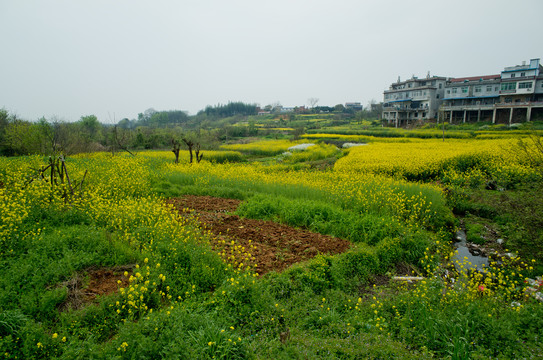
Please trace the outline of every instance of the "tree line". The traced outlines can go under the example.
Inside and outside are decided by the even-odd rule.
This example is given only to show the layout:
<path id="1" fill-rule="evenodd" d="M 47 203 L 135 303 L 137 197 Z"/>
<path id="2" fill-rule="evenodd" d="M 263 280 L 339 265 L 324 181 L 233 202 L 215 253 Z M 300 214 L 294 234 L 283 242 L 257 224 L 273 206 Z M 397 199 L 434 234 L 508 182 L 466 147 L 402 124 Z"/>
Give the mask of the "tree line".
<path id="1" fill-rule="evenodd" d="M 307 121 L 297 117 L 296 113 L 284 114 L 271 114 L 266 117 L 256 116 L 259 109 L 256 104 L 245 104 L 241 102 L 232 102 L 225 105 L 208 106 L 193 116 L 189 116 L 186 112 L 178 110 L 158 111 L 151 108 L 139 114 L 137 119 L 122 119 L 116 125 L 102 124 L 95 115 L 86 115 L 74 122 L 65 122 L 54 118 L 50 119 L 42 118 L 37 121 L 30 121 L 21 119 L 4 109 L 0 109 L 0 156 L 14 156 L 36 154 L 48 154 L 55 151 L 61 151 L 66 154 L 101 151 L 134 151 L 146 149 L 168 149 L 172 147 L 173 141 L 177 141 L 181 146 L 190 147 L 183 139 L 208 149 L 218 148 L 220 142 L 243 137 L 262 135 L 269 131 L 266 127 L 293 127 L 299 136 L 309 126 Z M 367 111 L 353 113 L 350 109 L 345 109 L 341 104 L 334 107 L 321 106 L 303 110 L 303 114 L 312 113 L 333 113 L 334 119 L 329 125 L 341 125 L 348 121 L 376 115 Z M 263 127 L 257 127 L 255 122 L 264 123 Z"/>
<path id="2" fill-rule="evenodd" d="M 133 154 L 138 150 L 151 149 L 170 149 L 173 141 L 182 141 L 183 147 L 204 147 L 208 149 L 218 148 L 221 139 L 246 135 L 237 131 L 232 131 L 232 126 L 227 126 L 217 129 L 192 129 L 184 127 L 176 122 L 172 123 L 164 122 L 157 126 L 139 124 L 135 127 L 124 127 L 122 121 L 115 125 L 101 124 L 95 115 L 82 116 L 77 122 L 66 122 L 55 119 L 42 118 L 34 122 L 21 119 L 4 109 L 0 109 L 0 156 L 45 155 L 51 155 L 59 153 L 67 155 L 85 152 L 108 151 L 114 154 L 120 151 L 127 151 Z M 148 119 L 160 119 L 173 114 L 175 121 L 183 117 L 175 117 L 175 112 L 168 111 L 153 113 Z"/>

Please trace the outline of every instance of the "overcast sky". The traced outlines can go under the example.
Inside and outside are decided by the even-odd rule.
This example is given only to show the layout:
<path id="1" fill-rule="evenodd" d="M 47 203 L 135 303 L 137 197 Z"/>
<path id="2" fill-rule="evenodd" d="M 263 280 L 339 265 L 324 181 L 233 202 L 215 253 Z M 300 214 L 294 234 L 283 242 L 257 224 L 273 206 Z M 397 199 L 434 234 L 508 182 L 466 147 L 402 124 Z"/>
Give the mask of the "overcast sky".
<path id="1" fill-rule="evenodd" d="M 239 101 L 264 105 L 278 102 L 284 106 L 300 106 L 308 103 L 308 98 L 319 98 L 318 106 L 357 101 L 365 105 L 371 100 L 382 101 L 383 91 L 398 78 L 423 77 L 427 74 L 454 77 L 498 74 L 504 67 L 543 57 L 543 1 L 479 0 L 432 1 L 382 0 L 373 1 L 351 0 L 322 1 L 318 0 L 162 0 L 147 1 L 127 0 L 0 0 L 0 107 L 31 121 L 44 117 L 75 121 L 84 115 L 95 114 L 101 122 L 109 123 L 126 117 L 131 119 L 151 107 L 157 110 L 184 110 L 193 114 L 209 105 Z"/>

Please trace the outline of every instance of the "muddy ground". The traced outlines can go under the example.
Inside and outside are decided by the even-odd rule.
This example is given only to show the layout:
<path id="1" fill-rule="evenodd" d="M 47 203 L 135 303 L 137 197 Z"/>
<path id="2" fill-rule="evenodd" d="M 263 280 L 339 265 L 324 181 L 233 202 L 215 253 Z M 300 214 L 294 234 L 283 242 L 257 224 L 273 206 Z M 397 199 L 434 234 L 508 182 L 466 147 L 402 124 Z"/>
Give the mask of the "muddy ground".
<path id="1" fill-rule="evenodd" d="M 185 197 L 169 199 L 168 203 L 173 204 L 182 215 L 192 211 L 197 214 L 201 223 L 215 235 L 212 245 L 219 251 L 223 250 L 224 244 L 230 244 L 232 240 L 236 245 L 240 245 L 251 252 L 253 264 L 256 264 L 256 273 L 264 274 L 270 271 L 281 271 L 295 263 L 307 260 L 319 254 L 336 254 L 346 251 L 350 245 L 349 241 L 312 232 L 308 230 L 296 228 L 270 221 L 241 218 L 233 214 L 240 202 L 239 200 L 218 198 L 207 196 L 185 196 Z"/>
<path id="2" fill-rule="evenodd" d="M 167 200 L 182 216 L 197 216 L 202 227 L 213 234 L 211 244 L 215 250 L 236 267 L 243 263 L 243 269 L 249 266 L 254 271 L 261 275 L 271 271 L 281 271 L 296 263 L 311 259 L 319 254 L 336 254 L 346 251 L 351 243 L 345 240 L 269 221 L 250 219 L 245 219 L 233 214 L 240 203 L 240 200 L 219 198 L 207 196 L 185 196 Z M 61 306 L 63 311 L 69 308 L 78 308 L 85 304 L 93 301 L 97 296 L 109 294 L 117 291 L 119 287 L 128 287 L 128 278 L 122 274 L 125 270 L 131 273 L 133 265 L 128 265 L 122 267 L 90 269 L 85 273 L 89 280 L 84 283 L 83 278 L 76 276 L 61 285 L 68 287 L 68 300 Z"/>

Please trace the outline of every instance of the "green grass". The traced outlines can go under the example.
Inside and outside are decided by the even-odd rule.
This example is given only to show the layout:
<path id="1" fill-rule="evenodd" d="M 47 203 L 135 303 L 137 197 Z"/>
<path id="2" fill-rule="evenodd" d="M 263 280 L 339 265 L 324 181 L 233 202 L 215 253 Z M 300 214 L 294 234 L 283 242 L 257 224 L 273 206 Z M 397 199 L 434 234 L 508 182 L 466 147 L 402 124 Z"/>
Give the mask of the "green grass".
<path id="1" fill-rule="evenodd" d="M 319 233 L 326 234 L 351 240 L 353 242 L 362 242 L 373 245 L 390 236 L 397 236 L 401 231 L 401 225 L 391 217 L 381 217 L 370 214 L 362 214 L 347 210 L 327 202 L 297 199 L 293 200 L 280 196 L 274 196 L 256 195 L 248 199 L 239 206 L 236 213 L 242 216 L 250 218 L 273 220 L 296 227 L 307 228 Z"/>
<path id="2" fill-rule="evenodd" d="M 537 271 L 542 272 L 543 268 L 540 264 L 543 259 L 543 251 L 541 245 L 543 237 L 543 225 L 540 215 L 543 211 L 542 205 L 543 199 L 540 189 L 542 185 L 539 181 L 534 183 L 520 186 L 516 189 L 506 191 L 486 190 L 481 188 L 477 189 L 469 189 L 453 206 L 456 213 L 463 216 L 467 228 L 472 230 L 473 237 L 468 238 L 477 243 L 481 242 L 480 235 L 484 235 L 484 227 L 492 229 L 496 231 L 495 237 L 504 239 L 504 246 L 517 252 L 527 259 L 537 259 Z"/>
<path id="3" fill-rule="evenodd" d="M 458 277 L 454 284 L 444 278 L 446 266 L 440 262 L 442 254 L 451 251 L 448 242 L 455 224 L 450 210 L 463 217 L 469 239 L 477 241 L 491 229 L 506 240 L 506 246 L 525 257 L 541 260 L 542 214 L 541 182 L 532 183 L 523 177 L 512 178 L 513 186 L 503 191 L 483 189 L 484 184 L 447 184 L 447 204 L 438 190 L 425 184 L 402 182 L 356 184 L 374 195 L 370 204 L 316 187 L 291 185 L 191 172 L 162 173 L 163 161 L 156 159 L 137 160 L 137 167 L 128 166 L 122 171 L 130 172 L 124 179 L 134 179 L 146 169 L 152 169 L 136 189 L 124 180 L 112 185 L 115 174 L 113 158 L 94 168 L 88 186 L 103 186 L 108 202 L 65 205 L 48 198 L 27 198 L 33 205 L 10 238 L 2 240 L 10 251 L 0 257 L 0 357 L 11 359 L 34 358 L 157 359 L 161 358 L 284 359 L 321 358 L 325 359 L 536 358 L 542 353 L 543 304 L 522 295 L 522 283 L 506 291 L 498 289 L 498 277 L 506 283 L 519 277 L 518 272 L 505 266 L 489 279 L 488 287 L 497 290 L 490 295 L 463 289 L 468 279 Z M 211 195 L 245 200 L 238 210 L 238 215 L 275 221 L 349 239 L 353 244 L 347 252 L 332 256 L 322 254 L 279 273 L 258 277 L 251 273 L 234 271 L 210 248 L 206 234 L 191 223 L 172 223 L 172 227 L 160 227 L 171 218 L 152 214 L 161 206 L 148 195 L 177 196 L 185 194 Z M 120 266 L 130 266 L 133 279 L 123 292 L 102 296 L 80 308 L 65 307 L 72 279 L 86 284 L 90 269 Z M 389 188 L 410 198 L 423 197 L 434 211 L 430 219 L 410 218 L 415 212 L 408 208 L 402 217 L 391 211 L 382 193 Z M 384 281 L 393 275 L 406 275 L 407 269 L 427 279 L 407 287 Z M 449 165 L 460 173 L 481 165 L 476 158 L 462 157 Z M 308 168 L 303 164 L 267 167 L 270 172 L 299 175 Z M 521 273 L 531 276 L 543 274 L 541 264 L 529 262 L 534 269 Z M 1 179 L 7 179 L 10 169 L 0 169 Z M 92 160 L 85 159 L 80 161 L 83 166 L 94 167 Z M 314 179 L 328 174 L 315 171 Z M 92 208 L 103 204 L 101 211 Z"/>

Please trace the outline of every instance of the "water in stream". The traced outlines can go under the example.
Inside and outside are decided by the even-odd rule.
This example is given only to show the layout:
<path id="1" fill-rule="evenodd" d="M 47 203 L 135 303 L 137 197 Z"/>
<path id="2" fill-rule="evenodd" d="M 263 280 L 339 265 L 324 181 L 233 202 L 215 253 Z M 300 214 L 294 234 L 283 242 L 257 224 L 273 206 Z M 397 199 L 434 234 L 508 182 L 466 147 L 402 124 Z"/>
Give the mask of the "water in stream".
<path id="1" fill-rule="evenodd" d="M 457 231 L 456 236 L 459 241 L 455 245 L 457 252 L 452 259 L 456 264 L 464 264 L 465 269 L 472 270 L 483 271 L 483 265 L 488 269 L 489 262 L 487 257 L 483 256 L 476 256 L 471 254 L 467 246 L 466 239 L 466 234 L 464 230 L 461 229 Z"/>

